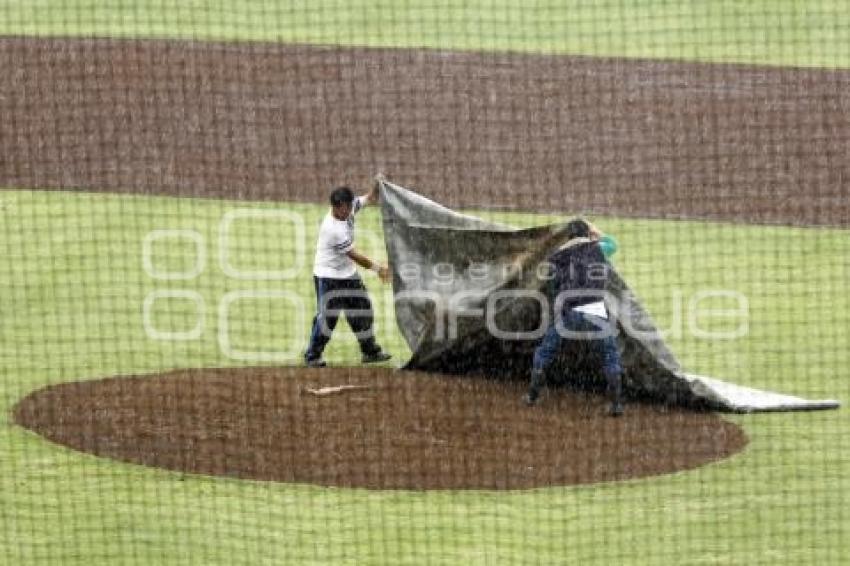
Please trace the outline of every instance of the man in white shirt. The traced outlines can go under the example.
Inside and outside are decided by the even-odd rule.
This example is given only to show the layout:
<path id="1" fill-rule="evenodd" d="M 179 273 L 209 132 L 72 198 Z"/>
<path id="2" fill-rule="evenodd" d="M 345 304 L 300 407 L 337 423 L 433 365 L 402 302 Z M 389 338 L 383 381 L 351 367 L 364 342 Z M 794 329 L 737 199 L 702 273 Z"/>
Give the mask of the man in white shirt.
<path id="1" fill-rule="evenodd" d="M 340 187 L 333 190 L 330 196 L 331 210 L 321 224 L 314 264 L 314 283 L 317 300 L 317 313 L 313 321 L 309 344 L 305 353 L 305 364 L 310 367 L 323 367 L 327 365 L 322 358 L 322 354 L 338 321 L 340 313 L 344 313 L 349 324 L 359 341 L 363 363 L 374 363 L 388 360 L 392 357 L 383 351 L 375 341 L 372 327 L 374 318 L 371 302 L 355 265 L 375 271 L 385 284 L 390 278 L 388 267 L 372 260 L 354 249 L 354 233 L 355 215 L 365 206 L 376 203 L 379 197 L 380 175 L 370 192 L 356 198 L 349 187 Z"/>

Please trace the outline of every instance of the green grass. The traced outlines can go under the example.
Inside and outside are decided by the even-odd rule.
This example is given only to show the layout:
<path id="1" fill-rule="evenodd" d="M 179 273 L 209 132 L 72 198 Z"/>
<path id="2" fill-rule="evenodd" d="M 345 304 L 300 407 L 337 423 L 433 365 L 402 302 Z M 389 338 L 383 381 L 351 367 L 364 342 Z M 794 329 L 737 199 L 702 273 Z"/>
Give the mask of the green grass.
<path id="1" fill-rule="evenodd" d="M 471 50 L 497 50 L 613 56 L 662 58 L 804 66 L 850 67 L 850 15 L 843 0 L 685 0 L 679 1 L 637 0 L 631 1 L 539 0 L 520 3 L 506 0 L 478 0 L 469 2 L 406 0 L 328 0 L 271 2 L 260 0 L 217 1 L 103 0 L 0 0 L 0 35 L 34 35 L 190 38 L 204 40 L 261 41 Z"/>
<path id="2" fill-rule="evenodd" d="M 691 472 L 624 483 L 515 492 L 371 492 L 198 477 L 117 463 L 54 446 L 9 422 L 9 409 L 28 392 L 51 383 L 178 367 L 247 364 L 222 355 L 217 338 L 219 300 L 229 291 L 286 289 L 311 304 L 310 268 L 315 232 L 325 208 L 306 204 L 252 204 L 217 201 L 10 190 L 0 195 L 0 354 L 2 421 L 0 429 L 0 563 L 136 564 L 364 564 L 603 563 L 670 564 L 839 563 L 850 559 L 850 516 L 846 494 L 850 492 L 850 426 L 846 411 L 726 417 L 743 426 L 752 441 L 743 454 Z M 669 343 L 689 370 L 752 385 L 805 396 L 850 399 L 847 344 L 850 313 L 850 235 L 847 231 L 602 218 L 598 224 L 618 237 L 622 246 L 616 264 L 663 327 L 672 319 L 671 291 L 678 288 L 685 301 L 701 290 L 722 287 L 748 296 L 750 332 L 742 340 L 702 341 L 684 332 Z M 305 216 L 306 261 L 291 280 L 249 282 L 226 277 L 219 264 L 219 225 L 226 212 L 245 207 L 285 210 Z M 199 339 L 176 343 L 149 339 L 142 325 L 142 305 L 149 292 L 169 289 L 197 291 L 205 302 L 205 327 Z M 157 281 L 144 272 L 142 254 L 145 235 L 162 229 L 198 231 L 208 258 L 203 273 L 193 280 Z M 230 261 L 241 270 L 284 269 L 295 263 L 294 233 L 285 223 L 265 220 L 233 225 Z M 307 337 L 283 302 L 237 303 L 229 319 L 235 344 L 299 348 Z M 153 243 L 152 266 L 157 271 L 191 271 L 196 263 L 193 242 Z M 379 340 L 400 358 L 407 352 L 393 323 L 389 290 L 366 278 L 378 306 Z M 182 331 L 194 326 L 195 312 L 184 299 L 156 302 L 152 318 L 159 330 Z M 356 345 L 343 327 L 326 356 L 335 365 L 356 362 Z M 367 209 L 358 223 L 359 234 L 376 234 L 366 251 L 381 255 L 379 213 Z M 499 212 L 485 216 L 521 227 L 542 223 L 556 217 Z"/>
<path id="3" fill-rule="evenodd" d="M 515 492 L 366 492 L 198 477 L 116 463 L 57 447 L 9 423 L 9 409 L 34 388 L 64 381 L 179 367 L 246 364 L 223 355 L 218 340 L 217 305 L 229 291 L 281 289 L 312 303 L 309 264 L 288 281 L 239 281 L 226 277 L 219 266 L 217 232 L 223 214 L 245 203 L 17 191 L 0 193 L 0 485 L 0 563 L 139 564 L 418 564 L 549 563 L 833 564 L 850 562 L 850 456 L 848 411 L 726 417 L 743 426 L 752 441 L 743 455 L 687 473 L 616 484 Z M 850 13 L 839 0 L 535 1 L 424 2 L 409 0 L 308 2 L 116 0 L 0 0 L 0 35 L 147 37 L 555 53 L 850 68 Z M 624 245 L 615 262 L 663 328 L 672 323 L 675 295 L 686 304 L 700 290 L 719 288 L 739 291 L 750 300 L 749 333 L 740 340 L 708 341 L 674 331 L 668 342 L 688 370 L 750 385 L 811 397 L 850 399 L 847 344 L 850 325 L 850 236 L 846 231 L 611 219 L 599 219 Z M 145 235 L 156 229 L 196 230 L 205 238 L 206 270 L 192 281 L 155 281 L 143 270 L 142 245 Z M 151 291 L 194 290 L 203 298 L 205 322 L 200 339 L 181 342 L 151 341 L 142 327 L 142 305 Z M 282 302 L 259 301 L 235 303 L 230 320 L 234 346 L 298 349 L 306 337 Z M 241 269 L 286 269 L 296 258 L 284 225 L 236 225 L 231 262 Z M 184 331 L 195 325 L 194 307 L 183 298 L 157 301 L 151 317 L 159 330 Z M 368 278 L 379 313 L 379 340 L 401 359 L 407 351 L 394 325 L 389 292 Z M 184 241 L 153 244 L 155 270 L 188 271 L 194 267 L 194 243 Z M 345 328 L 327 352 L 332 364 L 355 362 L 357 346 Z M 284 205 L 307 218 L 307 265 L 321 206 Z M 540 215 L 499 213 L 493 218 L 525 227 L 554 219 Z M 379 234 L 378 214 L 366 211 L 357 230 Z"/>

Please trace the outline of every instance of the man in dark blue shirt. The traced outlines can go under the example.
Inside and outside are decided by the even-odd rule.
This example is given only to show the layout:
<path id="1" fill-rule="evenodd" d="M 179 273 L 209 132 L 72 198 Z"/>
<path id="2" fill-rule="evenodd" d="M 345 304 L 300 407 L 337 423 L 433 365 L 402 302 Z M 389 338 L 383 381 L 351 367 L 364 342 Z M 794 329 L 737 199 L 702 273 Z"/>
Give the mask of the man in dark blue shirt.
<path id="1" fill-rule="evenodd" d="M 595 227 L 583 220 L 573 220 L 567 226 L 567 243 L 549 257 L 553 275 L 551 293 L 554 304 L 554 315 L 551 324 L 534 353 L 531 383 L 524 400 L 528 405 L 535 405 L 545 384 L 545 371 L 558 354 L 562 339 L 587 340 L 601 351 L 610 402 L 609 415 L 620 416 L 624 413 L 621 395 L 622 383 L 622 369 L 616 339 L 617 326 L 610 316 L 603 299 L 610 266 L 605 256 L 616 252 L 616 243 L 612 238 L 603 236 Z"/>

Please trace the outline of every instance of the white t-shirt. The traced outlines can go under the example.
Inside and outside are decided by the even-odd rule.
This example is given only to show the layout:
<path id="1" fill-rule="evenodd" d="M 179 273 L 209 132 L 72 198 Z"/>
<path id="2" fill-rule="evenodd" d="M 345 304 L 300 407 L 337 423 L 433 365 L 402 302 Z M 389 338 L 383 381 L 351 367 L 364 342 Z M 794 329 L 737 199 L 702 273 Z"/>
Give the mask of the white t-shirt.
<path id="1" fill-rule="evenodd" d="M 330 211 L 322 222 L 320 227 L 314 263 L 314 276 L 325 278 L 344 279 L 354 277 L 357 273 L 355 263 L 347 254 L 354 246 L 354 217 L 366 204 L 366 197 L 356 197 L 352 204 L 352 212 L 346 220 L 337 220 Z"/>

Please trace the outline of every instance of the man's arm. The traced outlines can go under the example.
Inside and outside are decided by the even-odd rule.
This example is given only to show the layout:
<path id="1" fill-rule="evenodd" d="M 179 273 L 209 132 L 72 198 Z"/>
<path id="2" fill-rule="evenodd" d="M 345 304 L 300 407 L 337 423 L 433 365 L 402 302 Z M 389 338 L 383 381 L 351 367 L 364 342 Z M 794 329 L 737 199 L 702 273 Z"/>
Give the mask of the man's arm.
<path id="1" fill-rule="evenodd" d="M 387 283 L 390 279 L 390 273 L 388 267 L 372 260 L 353 249 L 346 253 L 355 263 L 366 269 L 375 271 L 378 275 L 382 282 Z"/>
<path id="2" fill-rule="evenodd" d="M 383 173 L 378 173 L 375 178 L 373 186 L 371 190 L 367 193 L 363 195 L 364 200 L 364 204 L 369 205 L 374 204 L 378 202 L 380 197 L 380 191 L 379 191 L 381 183 L 385 180 Z"/>

